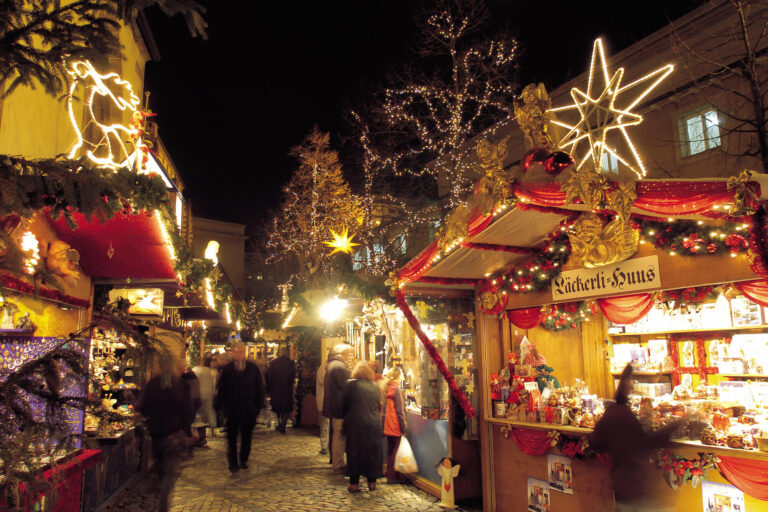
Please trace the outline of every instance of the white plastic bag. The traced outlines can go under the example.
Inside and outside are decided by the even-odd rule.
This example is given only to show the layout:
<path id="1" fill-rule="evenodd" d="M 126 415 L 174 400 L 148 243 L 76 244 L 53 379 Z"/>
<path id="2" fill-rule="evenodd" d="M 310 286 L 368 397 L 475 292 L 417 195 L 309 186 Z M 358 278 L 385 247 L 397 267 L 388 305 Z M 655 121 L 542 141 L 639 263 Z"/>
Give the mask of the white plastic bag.
<path id="1" fill-rule="evenodd" d="M 396 454 L 394 467 L 396 471 L 406 474 L 418 473 L 418 467 L 409 442 L 405 436 L 402 436 L 399 447 Z"/>

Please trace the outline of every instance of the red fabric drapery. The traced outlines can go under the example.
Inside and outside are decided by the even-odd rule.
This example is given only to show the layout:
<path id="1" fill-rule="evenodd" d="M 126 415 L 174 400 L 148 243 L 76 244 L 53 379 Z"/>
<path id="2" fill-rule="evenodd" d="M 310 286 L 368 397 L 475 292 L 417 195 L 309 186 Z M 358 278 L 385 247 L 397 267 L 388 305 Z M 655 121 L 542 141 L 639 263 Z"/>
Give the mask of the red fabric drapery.
<path id="1" fill-rule="evenodd" d="M 479 212 L 479 208 L 475 207 L 470 213 L 467 228 L 468 236 L 472 236 L 483 231 L 489 225 L 490 225 L 494 218 L 492 214 L 482 214 Z"/>
<path id="2" fill-rule="evenodd" d="M 437 241 L 434 241 L 417 256 L 405 265 L 398 273 L 398 280 L 405 282 L 412 282 L 416 280 L 426 273 L 431 266 L 432 260 L 435 255 L 438 251 L 438 245 Z"/>
<path id="3" fill-rule="evenodd" d="M 533 307 L 529 308 L 525 308 L 512 310 L 507 311 L 507 317 L 512 324 L 521 329 L 531 329 L 539 325 L 544 316 L 544 310 L 540 307 Z"/>
<path id="4" fill-rule="evenodd" d="M 734 283 L 734 286 L 744 295 L 754 302 L 763 306 L 768 307 L 768 281 L 764 280 L 754 280 L 756 281 L 740 282 Z"/>
<path id="5" fill-rule="evenodd" d="M 549 433 L 545 431 L 539 430 L 519 428 L 514 428 L 509 431 L 509 437 L 511 437 L 522 452 L 528 455 L 543 455 L 547 453 L 551 446 L 551 439 Z"/>
<path id="6" fill-rule="evenodd" d="M 409 324 L 414 330 L 426 349 L 439 371 L 443 376 L 453 395 L 459 403 L 467 416 L 471 418 L 475 416 L 475 411 L 465 394 L 458 386 L 458 384 L 435 347 L 424 332 L 405 299 L 405 293 L 401 290 L 397 290 L 395 297 L 397 305 L 401 309 Z"/>
<path id="7" fill-rule="evenodd" d="M 653 294 L 634 294 L 625 296 L 597 299 L 597 303 L 606 318 L 615 323 L 622 324 L 630 324 L 635 322 L 646 315 L 654 305 Z"/>
<path id="8" fill-rule="evenodd" d="M 768 501 L 768 462 L 734 457 L 724 456 L 719 455 L 718 469 L 729 482 L 747 494 L 757 499 Z"/>
<path id="9" fill-rule="evenodd" d="M 700 182 L 696 181 L 646 181 L 637 183 L 636 187 L 637 197 L 633 206 L 644 211 L 664 215 L 677 215 L 711 213 L 714 206 L 731 201 L 734 194 L 734 190 L 728 190 L 727 181 Z M 513 190 L 515 195 L 524 202 L 551 207 L 565 206 L 566 195 L 559 182 L 543 183 L 515 183 Z M 760 192 L 758 183 L 753 182 L 749 185 L 759 198 Z"/>

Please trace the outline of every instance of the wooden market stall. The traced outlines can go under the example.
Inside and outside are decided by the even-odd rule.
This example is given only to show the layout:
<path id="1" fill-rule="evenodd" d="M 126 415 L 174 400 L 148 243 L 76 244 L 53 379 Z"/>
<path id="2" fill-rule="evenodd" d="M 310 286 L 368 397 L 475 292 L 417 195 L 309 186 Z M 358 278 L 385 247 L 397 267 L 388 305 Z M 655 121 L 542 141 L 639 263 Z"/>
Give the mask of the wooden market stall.
<path id="1" fill-rule="evenodd" d="M 738 186 L 734 180 L 686 181 L 642 181 L 632 184 L 634 199 L 624 207 L 613 201 L 620 184 L 608 184 L 601 209 L 587 207 L 579 200 L 566 200 L 565 183 L 514 183 L 502 206 L 483 216 L 477 208 L 464 217 L 463 237 L 436 241 L 399 273 L 399 295 L 439 295 L 474 288 L 479 348 L 476 364 L 482 396 L 479 406 L 484 510 L 527 510 L 530 497 L 539 494 L 533 505 L 558 510 L 610 511 L 614 509 L 609 470 L 582 443 L 604 410 L 599 400 L 612 398 L 616 376 L 629 361 L 636 365 L 636 387 L 657 409 L 682 410 L 698 416 L 706 427 L 715 419 L 715 429 L 680 432 L 671 452 L 689 462 L 700 460 L 698 453 L 719 457 L 715 470 L 706 472 L 706 482 L 729 483 L 744 492 L 747 511 L 768 510 L 766 487 L 748 482 L 768 473 L 768 454 L 756 448 L 766 429 L 768 337 L 765 214 L 760 203 L 760 184 L 745 178 Z M 552 373 L 567 392 L 552 392 L 550 405 L 518 401 L 517 386 Z M 657 494 L 672 501 L 679 510 L 702 510 L 702 491 L 685 484 L 672 491 L 660 469 Z M 551 454 L 568 455 L 572 494 L 537 488 L 536 481 L 547 482 Z M 606 238 L 605 227 L 615 218 L 625 218 L 627 238 Z M 624 255 L 605 263 L 605 250 Z"/>

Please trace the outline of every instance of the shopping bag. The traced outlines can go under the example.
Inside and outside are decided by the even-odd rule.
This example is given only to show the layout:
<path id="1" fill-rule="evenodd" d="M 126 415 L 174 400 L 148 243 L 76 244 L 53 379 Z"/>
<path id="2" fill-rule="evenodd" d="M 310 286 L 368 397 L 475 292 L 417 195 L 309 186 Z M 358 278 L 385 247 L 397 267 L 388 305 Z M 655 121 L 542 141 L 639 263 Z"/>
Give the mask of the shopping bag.
<path id="1" fill-rule="evenodd" d="M 409 474 L 418 472 L 418 467 L 411 448 L 410 444 L 405 436 L 402 436 L 400 444 L 395 457 L 394 469 L 401 473 Z"/>

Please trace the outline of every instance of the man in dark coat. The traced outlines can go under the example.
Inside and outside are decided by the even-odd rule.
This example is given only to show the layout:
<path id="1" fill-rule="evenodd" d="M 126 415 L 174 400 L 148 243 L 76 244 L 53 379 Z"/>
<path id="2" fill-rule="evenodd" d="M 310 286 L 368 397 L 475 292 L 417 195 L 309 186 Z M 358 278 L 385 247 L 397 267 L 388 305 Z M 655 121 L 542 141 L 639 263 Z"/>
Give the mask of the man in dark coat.
<path id="1" fill-rule="evenodd" d="M 178 469 L 180 458 L 185 446 L 185 432 L 190 420 L 192 405 L 188 385 L 180 378 L 179 363 L 168 360 L 159 362 L 157 374 L 148 381 L 136 404 L 136 410 L 145 417 L 152 441 L 152 453 L 156 462 L 155 466 L 160 476 L 160 495 L 159 512 L 165 512 L 169 510 L 170 495 L 178 475 Z"/>
<path id="2" fill-rule="evenodd" d="M 288 418 L 293 409 L 294 403 L 294 383 L 296 375 L 296 367 L 294 362 L 288 357 L 289 353 L 289 348 L 284 346 L 279 350 L 279 357 L 272 361 L 267 369 L 266 382 L 268 392 L 271 398 L 271 405 L 272 411 L 278 416 L 278 423 L 277 430 L 282 433 L 286 433 L 286 426 Z"/>
<path id="3" fill-rule="evenodd" d="M 610 474 L 613 485 L 617 510 L 634 510 L 638 508 L 644 510 L 667 509 L 668 505 L 658 502 L 658 497 L 653 491 L 653 482 L 658 479 L 657 472 L 649 461 L 649 455 L 652 451 L 666 447 L 673 432 L 682 425 L 684 421 L 676 421 L 657 431 L 646 433 L 627 402 L 632 388 L 632 367 L 628 364 L 622 373 L 615 397 L 615 404 L 608 406 L 589 438 L 590 447 L 599 452 L 608 452 L 612 463 Z"/>
<path id="4" fill-rule="evenodd" d="M 333 349 L 328 361 L 326 369 L 323 406 L 323 416 L 331 419 L 331 459 L 333 471 L 340 474 L 344 473 L 344 458 L 345 446 L 342 428 L 344 419 L 343 400 L 343 391 L 350 374 L 348 367 L 351 363 L 354 356 L 354 347 L 344 344 L 338 344 Z"/>
<path id="5" fill-rule="evenodd" d="M 233 348 L 233 360 L 222 369 L 218 382 L 215 404 L 216 410 L 222 410 L 226 421 L 228 448 L 227 453 L 230 471 L 234 473 L 241 469 L 247 469 L 247 463 L 251 447 L 252 434 L 259 412 L 264 406 L 264 394 L 262 377 L 258 368 L 254 363 L 245 360 L 246 350 L 243 344 L 237 343 Z M 241 444 L 238 463 L 237 442 L 238 432 L 241 436 Z"/>

